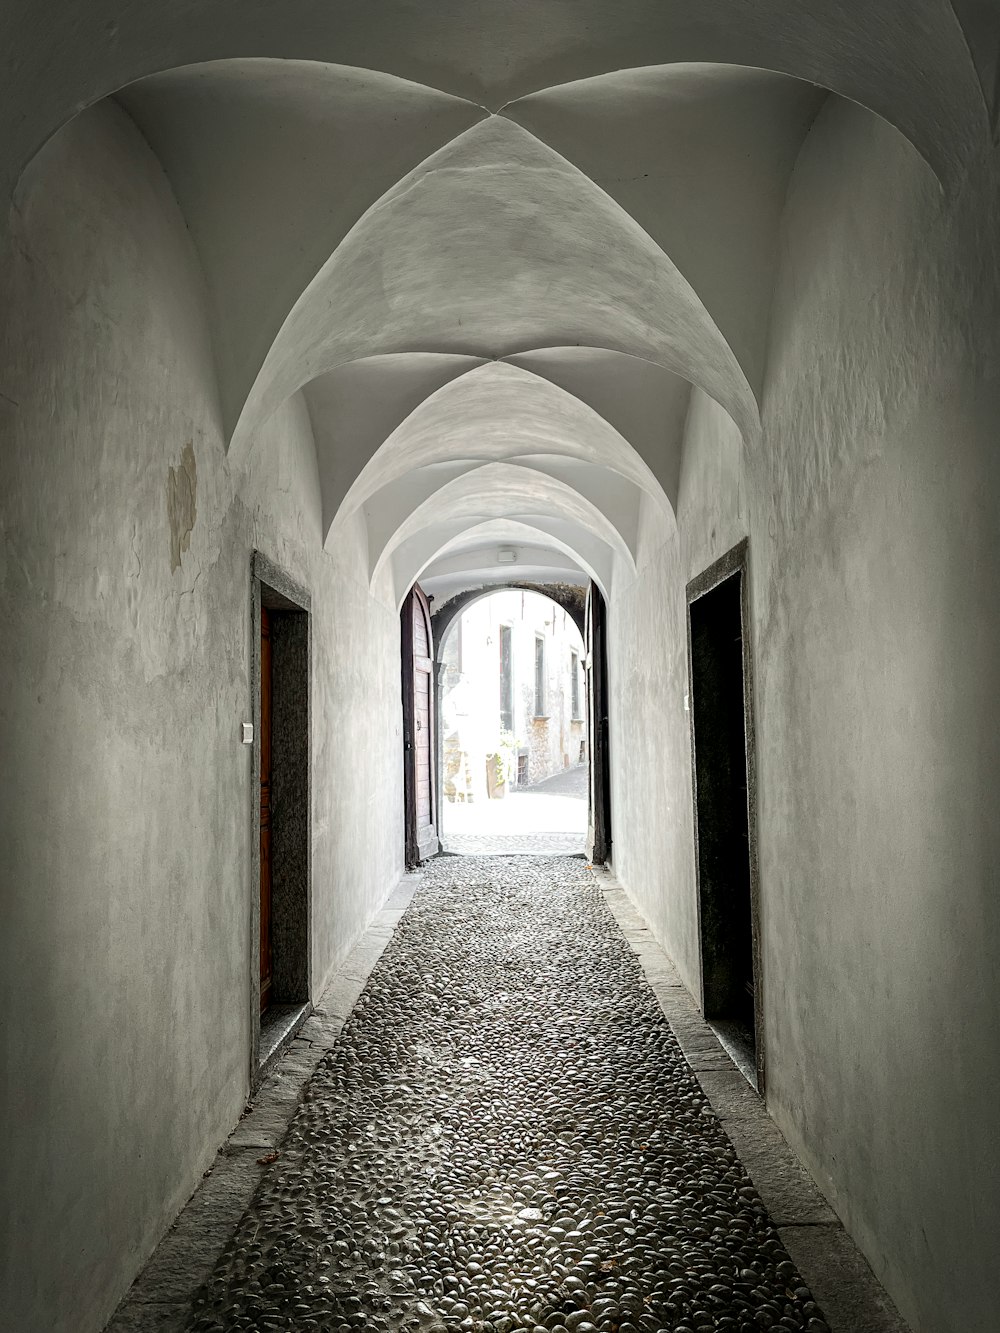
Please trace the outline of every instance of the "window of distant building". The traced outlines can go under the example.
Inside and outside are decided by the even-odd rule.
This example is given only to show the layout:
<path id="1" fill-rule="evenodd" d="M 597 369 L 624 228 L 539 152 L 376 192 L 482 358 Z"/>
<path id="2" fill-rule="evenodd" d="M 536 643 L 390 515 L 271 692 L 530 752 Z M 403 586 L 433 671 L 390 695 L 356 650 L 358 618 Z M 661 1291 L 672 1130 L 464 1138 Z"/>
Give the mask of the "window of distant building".
<path id="1" fill-rule="evenodd" d="M 534 696 L 534 712 L 536 717 L 542 717 L 546 715 L 546 700 L 545 641 L 541 634 L 537 634 L 535 640 L 535 673 Z"/>
<path id="2" fill-rule="evenodd" d="M 500 625 L 499 630 L 500 672 L 500 717 L 502 729 L 513 733 L 514 727 L 514 691 L 512 649 L 512 625 Z"/>
<path id="3" fill-rule="evenodd" d="M 579 656 L 575 651 L 571 651 L 571 719 L 578 720 L 581 716 L 581 702 Z"/>

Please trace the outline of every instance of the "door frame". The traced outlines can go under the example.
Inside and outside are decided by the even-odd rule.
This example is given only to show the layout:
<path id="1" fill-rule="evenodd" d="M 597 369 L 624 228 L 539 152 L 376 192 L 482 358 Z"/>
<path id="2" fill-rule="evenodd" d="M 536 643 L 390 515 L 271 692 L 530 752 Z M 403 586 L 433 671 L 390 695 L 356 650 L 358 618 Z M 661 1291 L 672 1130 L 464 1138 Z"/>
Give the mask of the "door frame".
<path id="1" fill-rule="evenodd" d="M 414 711 L 413 611 L 415 601 L 421 603 L 426 624 L 430 665 L 428 699 L 430 717 L 429 760 L 430 803 L 436 850 L 440 849 L 438 787 L 439 749 L 437 741 L 437 710 L 439 665 L 436 660 L 433 625 L 428 598 L 418 584 L 414 584 L 404 599 L 400 617 L 401 637 L 401 681 L 403 728 L 404 826 L 404 851 L 406 869 L 414 869 L 421 864 L 416 805 L 416 757 Z"/>
<path id="2" fill-rule="evenodd" d="M 755 686 L 752 653 L 749 539 L 745 537 L 716 560 L 687 584 L 685 610 L 688 689 L 686 703 L 689 725 L 698 941 L 699 1004 L 703 1014 L 705 1007 L 702 937 L 702 901 L 698 823 L 697 760 L 694 718 L 694 686 L 691 605 L 734 575 L 740 575 L 740 608 L 742 645 L 743 703 L 747 790 L 747 807 L 752 956 L 754 979 L 754 1032 L 757 1091 L 763 1097 L 765 1093 L 766 1057 L 763 1015 L 763 979 L 761 934 L 757 802 L 757 767 L 754 707 Z"/>
<path id="3" fill-rule="evenodd" d="M 593 580 L 589 586 L 586 603 L 584 643 L 587 669 L 587 722 L 589 745 L 590 859 L 593 864 L 601 865 L 610 864 L 612 857 L 612 824 L 610 746 L 607 629 L 607 606 L 603 595 Z"/>
<path id="4" fill-rule="evenodd" d="M 250 1041 L 249 1046 L 249 1073 L 251 1090 L 256 1088 L 272 1064 L 311 1013 L 312 977 L 311 942 L 312 916 L 311 733 L 312 729 L 311 594 L 258 550 L 250 554 L 250 654 L 253 737 L 251 751 L 249 891 L 249 977 L 248 996 Z M 298 1008 L 283 1018 L 279 1028 L 268 1032 L 268 1042 L 262 1043 L 260 1004 L 260 805 L 259 782 L 261 755 L 261 605 L 273 612 L 293 612 L 305 618 L 305 698 L 299 701 L 299 708 L 305 710 L 305 761 L 296 793 L 305 827 L 299 830 L 304 841 L 304 853 L 294 889 L 298 902 L 298 936 L 293 944 L 301 962 L 303 999 L 290 1002 Z M 274 618 L 272 613 L 272 718 L 277 687 L 274 674 Z M 272 807 L 272 830 L 276 822 Z M 280 997 L 275 997 L 274 1004 L 282 1004 Z"/>

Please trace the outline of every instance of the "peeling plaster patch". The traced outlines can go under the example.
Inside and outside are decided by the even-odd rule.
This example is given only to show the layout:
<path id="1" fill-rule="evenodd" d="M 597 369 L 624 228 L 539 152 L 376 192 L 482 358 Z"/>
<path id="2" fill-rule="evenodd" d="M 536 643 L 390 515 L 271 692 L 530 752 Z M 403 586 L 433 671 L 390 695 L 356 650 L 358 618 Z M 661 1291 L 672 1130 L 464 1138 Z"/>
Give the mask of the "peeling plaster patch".
<path id="1" fill-rule="evenodd" d="M 192 442 L 188 441 L 184 446 L 179 467 L 169 467 L 167 489 L 167 511 L 170 528 L 171 560 L 171 573 L 181 567 L 183 553 L 189 550 L 191 534 L 196 521 L 197 467 Z"/>

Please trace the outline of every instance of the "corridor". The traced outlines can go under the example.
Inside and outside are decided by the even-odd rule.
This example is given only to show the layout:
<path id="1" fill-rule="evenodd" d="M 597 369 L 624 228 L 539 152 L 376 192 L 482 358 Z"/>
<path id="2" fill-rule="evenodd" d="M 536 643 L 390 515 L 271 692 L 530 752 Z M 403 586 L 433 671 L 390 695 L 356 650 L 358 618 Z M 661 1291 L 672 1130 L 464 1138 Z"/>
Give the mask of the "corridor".
<path id="1" fill-rule="evenodd" d="M 708 1333 L 709 1328 L 911 1333 L 999 1333 L 993 1274 L 1000 1248 L 1000 729 L 993 722 L 1000 683 L 1000 0 L 174 0 L 5 0 L 0 11 L 0 748 L 0 945 L 0 1333 L 195 1333 L 195 1329 L 400 1333 L 553 1333 Z"/>
<path id="2" fill-rule="evenodd" d="M 756 1333 L 767 1328 L 825 1333 L 829 1326 L 784 1246 L 783 1237 L 819 1230 L 828 1261 L 844 1235 L 801 1172 L 786 1164 L 768 1214 L 728 1135 L 742 1135 L 747 1156 L 761 1163 L 746 1121 L 755 1100 L 744 1086 L 740 1125 L 720 1121 L 698 1078 L 724 1087 L 734 1072 L 723 1054 L 694 1033 L 675 973 L 622 893 L 576 858 L 439 857 L 414 879 L 415 892 L 337 1038 L 316 1066 L 284 1140 L 256 1160 L 266 1168 L 259 1187 L 190 1312 L 163 1304 L 163 1273 L 176 1284 L 180 1265 L 169 1236 L 110 1333 L 230 1333 L 234 1330 L 410 1331 L 428 1333 Z M 889 1333 L 903 1328 L 859 1260 L 850 1321 L 833 1324 L 834 1333 Z M 268 1138 L 254 1139 L 252 1114 L 229 1154 L 269 1147 Z M 196 1284 L 203 1247 L 193 1252 L 189 1285 Z M 688 1040 L 687 1059 L 665 1015 Z"/>

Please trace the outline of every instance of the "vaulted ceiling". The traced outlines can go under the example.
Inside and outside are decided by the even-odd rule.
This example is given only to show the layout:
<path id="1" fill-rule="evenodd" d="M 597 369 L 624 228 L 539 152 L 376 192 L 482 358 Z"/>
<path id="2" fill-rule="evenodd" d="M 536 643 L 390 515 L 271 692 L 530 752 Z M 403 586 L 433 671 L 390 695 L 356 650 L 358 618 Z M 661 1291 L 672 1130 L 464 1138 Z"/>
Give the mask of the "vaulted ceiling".
<path id="1" fill-rule="evenodd" d="M 10 74 L 1 106 L 23 164 L 48 134 L 87 103 L 114 92 L 164 165 L 198 250 L 206 281 L 225 429 L 236 454 L 286 399 L 304 394 L 316 444 L 326 541 L 359 510 L 367 528 L 371 579 L 388 569 L 397 601 L 413 581 L 511 576 L 494 568 L 498 543 L 518 549 L 525 570 L 610 584 L 634 565 L 643 505 L 672 521 L 691 386 L 718 401 L 752 448 L 759 434 L 769 312 L 786 188 L 802 143 L 828 94 L 858 101 L 905 135 L 948 191 L 960 180 L 965 156 L 989 133 L 996 26 L 976 0 L 886 0 L 874 7 L 833 0 L 621 0 L 519 0 L 503 5 L 366 0 L 322 7 L 313 0 L 185 0 L 168 6 L 111 4 L 101 33 L 61 23 Z M 63 76 L 32 88 L 31 114 L 7 104 L 36 63 Z"/>

